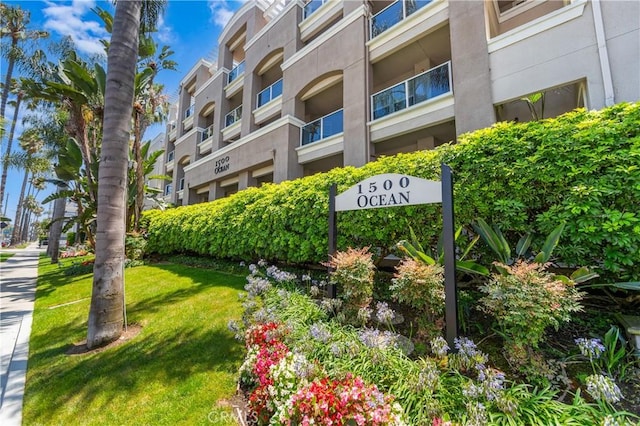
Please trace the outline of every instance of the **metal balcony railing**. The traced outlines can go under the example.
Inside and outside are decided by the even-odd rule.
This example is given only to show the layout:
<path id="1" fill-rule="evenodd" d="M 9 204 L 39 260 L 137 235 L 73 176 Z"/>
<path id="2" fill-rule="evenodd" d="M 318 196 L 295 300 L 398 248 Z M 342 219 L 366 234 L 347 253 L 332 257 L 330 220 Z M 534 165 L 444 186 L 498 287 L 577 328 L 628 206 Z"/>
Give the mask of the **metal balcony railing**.
<path id="1" fill-rule="evenodd" d="M 372 39 L 385 31 L 391 27 L 405 19 L 416 11 L 432 2 L 432 0 L 398 0 L 379 12 L 370 19 L 370 37 Z"/>
<path id="2" fill-rule="evenodd" d="M 309 0 L 305 5 L 303 11 L 303 20 L 306 19 L 328 0 Z"/>
<path id="3" fill-rule="evenodd" d="M 238 121 L 242 118 L 242 105 L 240 105 L 225 116 L 225 126 L 227 127 Z"/>
<path id="4" fill-rule="evenodd" d="M 214 129 L 214 125 L 213 124 L 209 126 L 201 132 L 201 138 L 200 142 L 203 142 L 209 138 L 213 136 Z"/>
<path id="5" fill-rule="evenodd" d="M 195 109 L 195 105 L 191 105 L 184 111 L 184 115 L 183 119 L 187 119 L 189 117 L 193 115 Z"/>
<path id="6" fill-rule="evenodd" d="M 244 74 L 245 66 L 245 61 L 243 61 L 239 63 L 229 72 L 227 84 L 231 83 L 233 81 L 239 77 L 243 72 Z"/>
<path id="7" fill-rule="evenodd" d="M 302 127 L 301 132 L 301 146 L 316 142 L 337 134 L 343 132 L 343 109 L 338 110 L 326 115 L 309 123 Z"/>
<path id="8" fill-rule="evenodd" d="M 257 96 L 257 107 L 260 107 L 265 104 L 279 96 L 282 95 L 283 85 L 283 81 L 284 80 L 280 79 L 271 85 L 260 92 Z"/>
<path id="9" fill-rule="evenodd" d="M 372 119 L 374 120 L 428 100 L 451 91 L 452 84 L 451 79 L 451 61 L 445 63 L 379 92 L 371 96 L 371 103 Z"/>

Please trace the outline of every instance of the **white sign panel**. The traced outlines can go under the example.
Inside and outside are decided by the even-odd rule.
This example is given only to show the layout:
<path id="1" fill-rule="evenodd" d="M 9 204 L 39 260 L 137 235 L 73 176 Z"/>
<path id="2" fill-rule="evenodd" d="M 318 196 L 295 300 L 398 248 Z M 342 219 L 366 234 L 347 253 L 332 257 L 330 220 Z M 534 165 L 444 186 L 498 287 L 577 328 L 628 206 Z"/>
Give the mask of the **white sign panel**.
<path id="1" fill-rule="evenodd" d="M 438 203 L 442 202 L 442 189 L 441 182 L 428 180 L 411 176 L 399 174 L 381 174 L 366 179 L 358 183 L 344 192 L 335 197 L 335 211 L 357 210 L 388 207 Z"/>

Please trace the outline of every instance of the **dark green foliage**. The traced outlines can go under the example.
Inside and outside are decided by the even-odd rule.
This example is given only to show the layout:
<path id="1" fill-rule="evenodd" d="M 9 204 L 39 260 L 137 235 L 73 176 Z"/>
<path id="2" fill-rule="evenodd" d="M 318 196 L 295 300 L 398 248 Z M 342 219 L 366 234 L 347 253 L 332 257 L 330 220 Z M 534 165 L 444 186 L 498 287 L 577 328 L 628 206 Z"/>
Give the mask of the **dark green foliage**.
<path id="1" fill-rule="evenodd" d="M 640 103 L 621 104 L 599 111 L 577 110 L 557 118 L 525 123 L 502 123 L 461 136 L 456 144 L 442 146 L 435 150 L 385 157 L 359 168 L 345 167 L 301 179 L 244 190 L 230 197 L 211 202 L 154 213 L 149 222 L 149 251 L 160 253 L 196 252 L 221 258 L 242 259 L 262 258 L 284 262 L 318 262 L 327 260 L 328 194 L 330 183 L 338 183 L 338 194 L 365 178 L 382 173 L 401 173 L 429 179 L 439 179 L 440 162 L 444 161 L 454 169 L 456 222 L 461 225 L 469 224 L 480 217 L 508 232 L 504 236 L 513 248 L 522 235 L 532 233 L 531 249 L 539 253 L 546 236 L 563 221 L 566 225 L 554 254 L 559 261 L 569 265 L 594 267 L 607 281 L 634 281 L 640 278 Z M 392 249 L 398 241 L 409 238 L 409 225 L 413 228 L 419 241 L 435 244 L 441 231 L 441 214 L 439 204 L 407 207 L 340 212 L 338 222 L 338 248 L 371 246 L 381 248 L 383 254 Z"/>

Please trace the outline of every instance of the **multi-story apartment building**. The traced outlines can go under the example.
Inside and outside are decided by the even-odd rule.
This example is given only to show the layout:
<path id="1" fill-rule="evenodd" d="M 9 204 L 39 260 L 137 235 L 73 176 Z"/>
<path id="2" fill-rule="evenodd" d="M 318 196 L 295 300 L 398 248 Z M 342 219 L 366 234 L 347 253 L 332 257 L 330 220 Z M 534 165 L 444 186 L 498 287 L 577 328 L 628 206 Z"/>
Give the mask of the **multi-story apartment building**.
<path id="1" fill-rule="evenodd" d="M 175 204 L 184 205 L 217 199 L 248 187 L 300 177 L 346 165 L 360 166 L 380 156 L 432 148 L 455 139 L 457 135 L 505 120 L 530 120 L 532 116 L 524 97 L 544 92 L 544 98 L 536 102 L 537 113 L 550 117 L 580 106 L 595 109 L 619 102 L 640 100 L 640 2 L 593 0 L 414 0 L 383 1 L 353 0 L 271 1 L 248 1 L 236 12 L 219 37 L 218 63 L 199 61 L 182 80 L 179 97 L 167 129 L 165 168 L 173 179 L 164 192 Z"/>

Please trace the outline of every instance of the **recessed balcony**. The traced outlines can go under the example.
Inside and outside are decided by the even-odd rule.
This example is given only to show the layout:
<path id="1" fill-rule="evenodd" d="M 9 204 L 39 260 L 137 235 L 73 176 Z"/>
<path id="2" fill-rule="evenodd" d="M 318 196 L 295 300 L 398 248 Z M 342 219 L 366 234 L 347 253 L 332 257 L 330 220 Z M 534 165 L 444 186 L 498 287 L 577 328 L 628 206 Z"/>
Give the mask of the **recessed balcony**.
<path id="1" fill-rule="evenodd" d="M 253 112 L 256 124 L 259 124 L 267 120 L 272 118 L 281 112 L 282 106 L 282 89 L 283 83 L 282 79 L 280 79 L 263 90 L 257 95 L 257 107 Z"/>
<path id="2" fill-rule="evenodd" d="M 165 164 L 165 167 L 167 172 L 171 172 L 173 170 L 174 166 L 174 159 L 175 151 L 170 151 L 167 156 L 167 160 Z"/>
<path id="3" fill-rule="evenodd" d="M 374 38 L 405 19 L 420 9 L 432 2 L 434 0 L 413 0 L 409 1 L 405 0 L 398 0 L 376 14 L 370 19 L 370 38 Z"/>
<path id="4" fill-rule="evenodd" d="M 177 126 L 175 121 L 171 121 L 169 125 L 169 141 L 172 142 L 176 140 L 177 136 Z"/>
<path id="5" fill-rule="evenodd" d="M 370 19 L 370 39 L 367 43 L 369 50 L 371 63 L 375 63 L 404 48 L 447 25 L 448 19 L 448 0 L 426 0 L 406 1 L 398 0 L 379 12 Z M 431 43 L 444 43 L 444 40 L 436 39 Z"/>
<path id="6" fill-rule="evenodd" d="M 305 42 L 318 33 L 337 17 L 341 15 L 343 7 L 343 0 L 311 0 L 305 4 L 303 11 L 303 20 L 299 25 L 301 41 Z"/>
<path id="7" fill-rule="evenodd" d="M 195 105 L 191 105 L 184 111 L 183 116 L 183 132 L 190 130 L 193 126 L 194 119 Z"/>
<path id="8" fill-rule="evenodd" d="M 223 140 L 227 141 L 236 137 L 240 134 L 241 130 L 242 104 L 229 113 L 225 116 L 225 127 L 222 131 Z"/>
<path id="9" fill-rule="evenodd" d="M 233 96 L 237 93 L 243 88 L 244 80 L 245 63 L 246 62 L 242 61 L 235 66 L 229 73 L 227 79 L 227 84 L 225 87 L 225 94 L 228 99 Z"/>
<path id="10" fill-rule="evenodd" d="M 399 83 L 389 88 L 383 90 L 371 96 L 371 102 L 372 120 L 378 119 L 437 97 L 452 91 L 452 85 L 450 68 L 452 63 L 450 61 L 433 68 L 423 73 Z"/>
<path id="11" fill-rule="evenodd" d="M 214 131 L 214 126 L 213 124 L 201 131 L 201 136 L 198 145 L 199 152 L 201 155 L 209 152 L 212 150 Z"/>
<path id="12" fill-rule="evenodd" d="M 305 125 L 301 128 L 301 146 L 303 146 L 317 142 L 343 132 L 343 109 L 338 110 L 333 112 L 315 120 Z"/>

